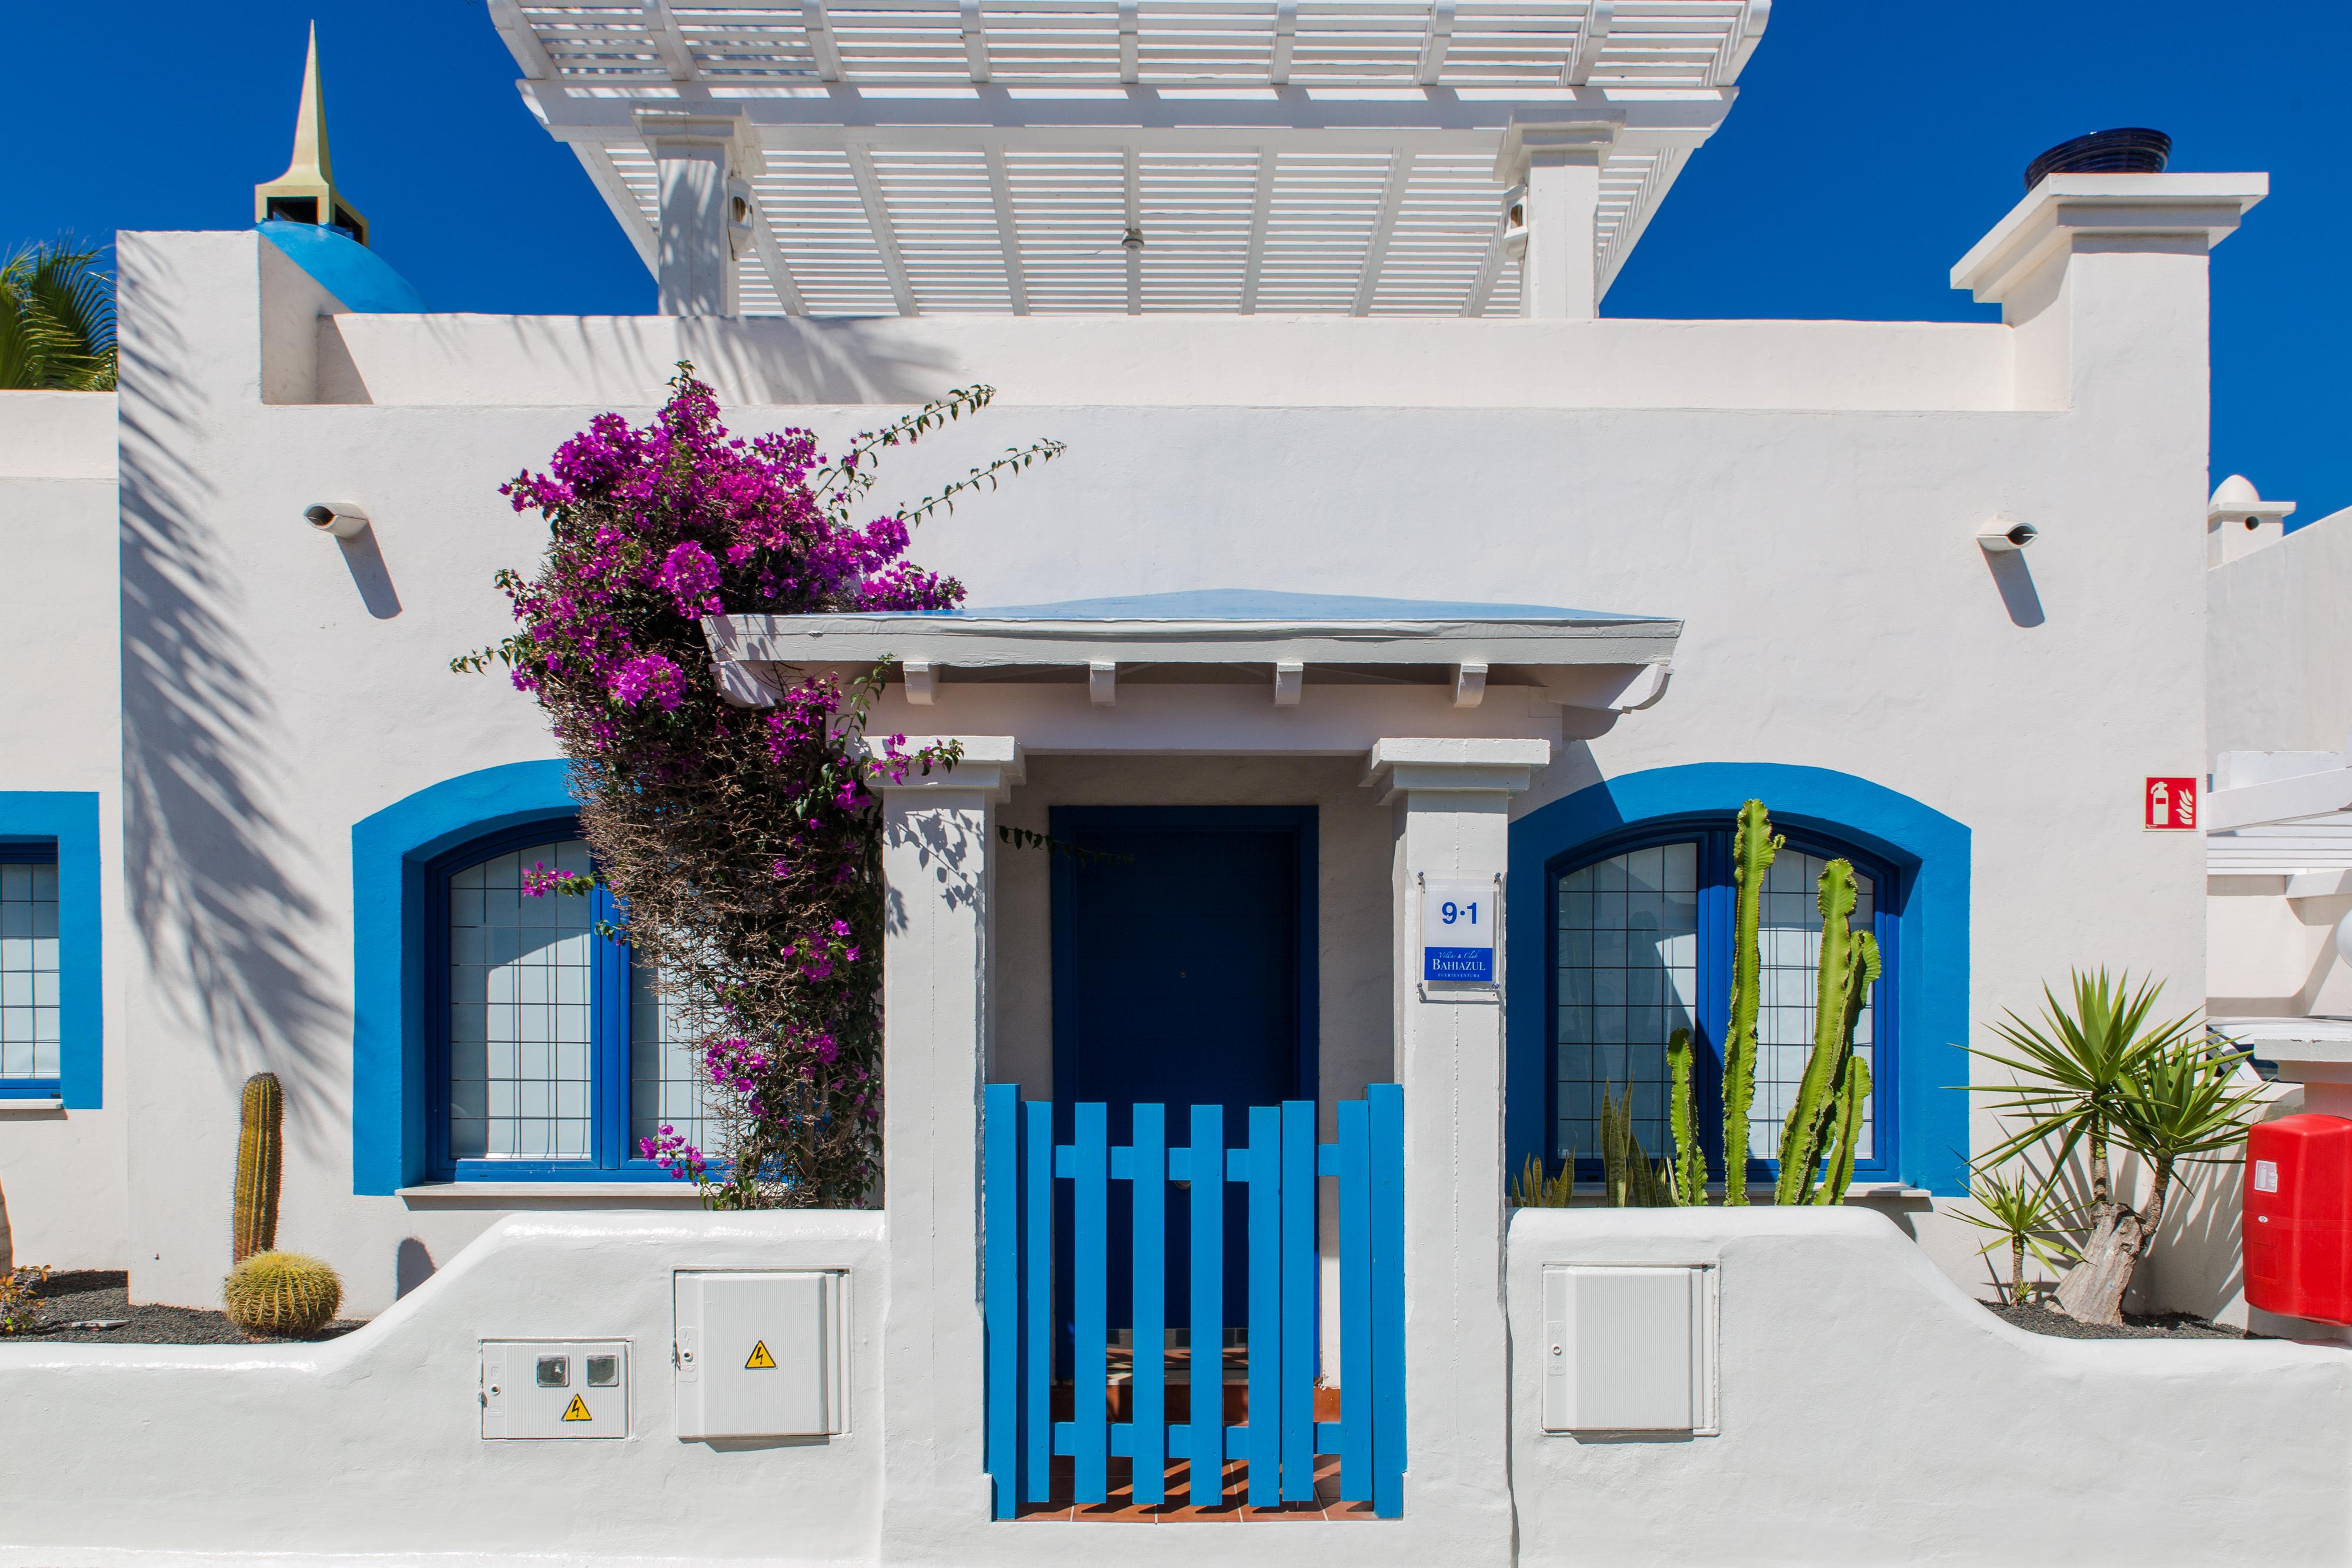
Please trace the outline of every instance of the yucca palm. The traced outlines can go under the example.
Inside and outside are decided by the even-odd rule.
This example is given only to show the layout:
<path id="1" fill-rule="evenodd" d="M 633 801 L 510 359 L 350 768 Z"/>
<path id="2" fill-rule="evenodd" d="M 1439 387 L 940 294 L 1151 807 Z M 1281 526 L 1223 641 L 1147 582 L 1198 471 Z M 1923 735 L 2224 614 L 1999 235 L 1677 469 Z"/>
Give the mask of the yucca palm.
<path id="1" fill-rule="evenodd" d="M 2012 1306 L 2023 1299 L 2025 1258 L 2029 1253 L 2053 1271 L 2064 1267 L 2076 1251 L 2070 1243 L 2054 1234 L 2066 1218 L 2053 1193 L 2054 1173 L 2033 1183 L 2031 1169 L 2022 1169 L 2013 1177 L 1998 1171 L 1979 1170 L 1971 1184 L 1970 1197 L 1980 1214 L 1955 1208 L 1954 1215 L 1967 1224 L 1995 1234 L 1979 1250 L 1980 1255 L 2007 1245 L 2011 1269 L 2007 1297 Z"/>
<path id="2" fill-rule="evenodd" d="M 98 252 L 60 241 L 49 245 L 23 246 L 0 266 L 0 390 L 106 391 L 117 384 L 112 280 L 94 267 Z"/>
<path id="3" fill-rule="evenodd" d="M 2192 1015 L 2150 1022 L 2162 985 L 2146 982 L 2135 988 L 2127 973 L 2111 977 L 2104 968 L 2095 975 L 2074 974 L 2071 1009 L 2046 987 L 2043 1019 L 2031 1022 L 2013 1013 L 1993 1028 L 2007 1050 L 1972 1048 L 1972 1053 L 2015 1074 L 2013 1082 L 1969 1085 L 2013 1121 L 2016 1131 L 1981 1156 L 1980 1165 L 1995 1165 L 2038 1144 L 2051 1143 L 2054 1170 L 2081 1145 L 2088 1154 L 2092 1234 L 2057 1291 L 2060 1306 L 2084 1322 L 2119 1323 L 2122 1295 L 2156 1232 L 2179 1159 L 2221 1152 L 2240 1138 L 2259 1090 L 2232 1088 L 2236 1056 L 2210 1047 Z M 2136 1211 L 2114 1197 L 2109 1150 L 2114 1142 L 2148 1160 L 2155 1176 L 2148 1203 Z"/>

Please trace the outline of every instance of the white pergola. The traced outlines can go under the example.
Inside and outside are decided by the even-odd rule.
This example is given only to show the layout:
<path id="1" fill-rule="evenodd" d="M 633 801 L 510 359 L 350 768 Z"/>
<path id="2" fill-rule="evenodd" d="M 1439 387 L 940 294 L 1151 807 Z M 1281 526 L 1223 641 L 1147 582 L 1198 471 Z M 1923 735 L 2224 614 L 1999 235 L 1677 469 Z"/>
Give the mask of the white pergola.
<path id="1" fill-rule="evenodd" d="M 1693 150 L 1720 123 L 1767 20 L 1769 0 L 740 0 L 725 5 L 489 0 L 492 16 L 522 70 L 525 102 L 576 154 L 663 286 L 665 310 L 802 314 L 1262 312 L 1386 315 L 1590 315 Z M 689 206 L 722 211 L 707 188 L 683 196 L 665 165 L 698 157 L 731 184 L 733 235 L 723 282 L 694 274 Z M 1525 285 L 1522 260 L 1559 216 L 1560 287 Z M 1558 212 L 1530 166 L 1572 166 Z"/>

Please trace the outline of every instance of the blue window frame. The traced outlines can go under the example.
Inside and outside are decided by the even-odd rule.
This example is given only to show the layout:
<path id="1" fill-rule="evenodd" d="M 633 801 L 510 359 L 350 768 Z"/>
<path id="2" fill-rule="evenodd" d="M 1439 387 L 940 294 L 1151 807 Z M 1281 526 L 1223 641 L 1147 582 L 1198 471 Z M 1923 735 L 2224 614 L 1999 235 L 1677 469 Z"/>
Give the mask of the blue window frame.
<path id="1" fill-rule="evenodd" d="M 64 1069 L 64 968 L 60 934 L 61 902 L 58 848 L 54 841 L 0 841 L 0 1098 L 46 1098 L 61 1094 Z"/>
<path id="2" fill-rule="evenodd" d="M 549 1180 L 666 1179 L 667 1173 L 638 1154 L 642 1139 L 667 1123 L 707 1148 L 699 1071 L 648 971 L 633 962 L 627 946 L 599 934 L 619 913 L 603 888 L 587 896 L 522 893 L 523 875 L 536 867 L 585 873 L 591 864 L 574 817 L 560 815 L 511 825 L 439 855 L 426 866 L 433 1097 L 427 1139 L 431 1169 L 442 1180 Z"/>
<path id="3" fill-rule="evenodd" d="M 1665 1043 L 1674 1028 L 1689 1028 L 1696 1047 L 1695 1110 L 1713 1174 L 1724 1172 L 1720 1048 L 1728 1019 L 1735 901 L 1731 873 L 1732 818 L 1713 813 L 1654 821 L 1580 845 L 1546 862 L 1549 1048 L 1548 1120 L 1552 1163 L 1575 1155 L 1580 1174 L 1599 1174 L 1598 1106 L 1602 1092 L 1632 1093 L 1634 1129 L 1652 1157 L 1667 1156 Z M 1816 880 L 1830 859 L 1847 858 L 1858 875 L 1855 928 L 1872 930 L 1883 949 L 1884 971 L 1856 1032 L 1856 1051 L 1871 1062 L 1874 1090 L 1855 1166 L 1855 1180 L 1889 1180 L 1898 1170 L 1899 1005 L 1895 997 L 1905 888 L 1900 867 L 1814 829 L 1783 829 L 1787 841 L 1768 874 L 1761 915 L 1758 1084 L 1750 1119 L 1748 1178 L 1767 1180 L 1776 1172 L 1778 1138 L 1812 1042 L 1820 938 Z"/>

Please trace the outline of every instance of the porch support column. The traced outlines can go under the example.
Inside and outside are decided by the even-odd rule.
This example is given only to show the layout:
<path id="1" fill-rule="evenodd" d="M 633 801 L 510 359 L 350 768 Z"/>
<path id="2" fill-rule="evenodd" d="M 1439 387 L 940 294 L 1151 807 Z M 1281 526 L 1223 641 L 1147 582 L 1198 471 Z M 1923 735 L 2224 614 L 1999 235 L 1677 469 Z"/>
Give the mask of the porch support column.
<path id="1" fill-rule="evenodd" d="M 908 737 L 908 749 L 960 739 L 963 758 L 951 768 L 875 787 L 882 798 L 887 899 L 884 990 L 884 1186 L 889 1284 L 882 1342 L 883 1561 L 927 1559 L 991 1516 L 991 1489 L 984 1467 L 984 1343 L 980 1300 L 979 1117 L 986 1052 L 995 808 L 1023 775 L 1020 747 L 1011 737 Z"/>
<path id="2" fill-rule="evenodd" d="M 658 200 L 656 269 L 659 313 L 673 316 L 740 315 L 738 253 L 748 246 L 755 226 L 750 178 L 763 172 L 763 152 L 746 116 L 640 109 L 635 121 L 656 166 Z"/>
<path id="3" fill-rule="evenodd" d="M 1617 137 L 1619 123 L 1609 119 L 1551 124 L 1512 124 L 1507 131 L 1496 164 L 1496 181 L 1507 188 L 1518 188 L 1524 211 L 1526 246 L 1522 266 L 1521 312 L 1531 318 L 1590 319 L 1598 315 L 1597 225 L 1601 171 Z"/>
<path id="4" fill-rule="evenodd" d="M 1418 941 L 1421 878 L 1496 879 L 1508 866 L 1507 803 L 1550 758 L 1544 740 L 1391 738 L 1370 749 L 1367 780 L 1394 810 L 1393 915 L 1396 1077 L 1403 1087 L 1408 1465 L 1404 1519 L 1428 1521 L 1452 1541 L 1451 1560 L 1465 1563 L 1510 1562 L 1513 1520 L 1508 1478 L 1509 1362 L 1504 1288 L 1504 1009 L 1508 977 L 1497 931 L 1496 987 L 1423 984 Z M 1524 1005 L 1540 1006 L 1539 988 Z"/>

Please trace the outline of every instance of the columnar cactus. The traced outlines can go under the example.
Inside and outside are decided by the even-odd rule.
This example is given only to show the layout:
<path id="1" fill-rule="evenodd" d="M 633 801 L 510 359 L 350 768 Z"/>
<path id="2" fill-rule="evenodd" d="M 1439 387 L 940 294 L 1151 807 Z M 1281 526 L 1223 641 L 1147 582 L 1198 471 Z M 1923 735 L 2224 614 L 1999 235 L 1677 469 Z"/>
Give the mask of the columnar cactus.
<path id="1" fill-rule="evenodd" d="M 264 1250 L 240 1262 L 226 1279 L 224 1289 L 225 1313 L 236 1327 L 253 1337 L 310 1337 L 331 1322 L 341 1301 L 341 1279 L 330 1265 L 308 1255 Z"/>
<path id="2" fill-rule="evenodd" d="M 271 1251 L 275 1247 L 282 1164 L 283 1093 L 278 1079 L 264 1071 L 247 1079 L 243 1091 L 234 1202 L 233 1264 L 241 1264 L 253 1256 Z"/>
<path id="3" fill-rule="evenodd" d="M 1851 928 L 1858 894 L 1853 866 L 1844 859 L 1831 860 L 1818 881 L 1818 904 L 1822 925 L 1817 979 L 1816 1036 L 1782 1132 L 1775 1202 L 1782 1205 L 1836 1201 L 1843 1183 L 1815 1192 L 1813 1176 L 1824 1154 L 1831 1154 L 1834 1176 L 1836 1145 L 1832 1136 L 1858 1136 L 1861 1101 L 1853 1092 L 1854 1080 L 1867 1081 L 1867 1067 L 1853 1055 L 1853 1039 L 1860 1016 L 1882 967 L 1874 936 Z"/>
<path id="4" fill-rule="evenodd" d="M 1750 800 L 1740 809 L 1735 831 L 1732 855 L 1736 896 L 1732 983 L 1723 1058 L 1725 1205 L 1745 1205 L 1749 1113 L 1753 1100 L 1759 1053 L 1757 1022 L 1761 968 L 1759 937 L 1761 902 L 1765 878 L 1785 839 L 1772 833 L 1769 816 L 1760 800 Z"/>
<path id="5" fill-rule="evenodd" d="M 1706 1161 L 1696 1129 L 1693 1087 L 1694 1053 L 1688 1029 L 1677 1029 L 1672 1032 L 1666 1050 L 1670 1084 L 1669 1120 L 1674 1153 L 1670 1170 L 1673 1199 L 1677 1206 L 1702 1206 L 1706 1203 Z"/>
<path id="6" fill-rule="evenodd" d="M 1841 1204 L 1845 1189 L 1852 1180 L 1860 1131 L 1872 1086 L 1872 1077 L 1867 1061 L 1858 1056 L 1851 1056 L 1839 1090 L 1832 1137 L 1829 1171 L 1822 1184 L 1811 1195 L 1810 1202 L 1819 1205 Z"/>

